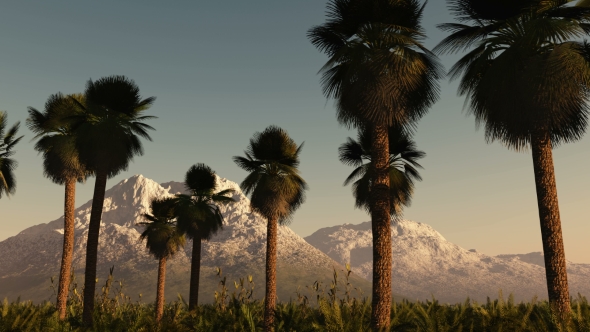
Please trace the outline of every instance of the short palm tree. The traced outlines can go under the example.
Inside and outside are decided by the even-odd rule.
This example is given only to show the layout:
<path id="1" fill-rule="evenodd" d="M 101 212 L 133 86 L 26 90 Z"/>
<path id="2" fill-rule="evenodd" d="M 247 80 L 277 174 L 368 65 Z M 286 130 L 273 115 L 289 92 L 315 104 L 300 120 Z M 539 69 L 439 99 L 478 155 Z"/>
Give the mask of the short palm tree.
<path id="1" fill-rule="evenodd" d="M 89 173 L 84 165 L 80 162 L 75 144 L 75 138 L 69 122 L 69 118 L 78 114 L 79 110 L 77 103 L 84 104 L 83 95 L 74 95 L 64 96 L 60 92 L 49 97 L 42 112 L 30 107 L 28 109 L 29 116 L 27 120 L 27 126 L 36 136 L 35 150 L 43 154 L 43 165 L 44 175 L 56 184 L 65 185 L 64 214 L 64 237 L 57 298 L 57 310 L 59 314 L 59 319 L 64 320 L 66 316 L 66 309 L 70 280 L 74 243 L 75 219 L 75 199 L 76 183 L 85 181 Z M 77 100 L 75 104 L 71 99 Z"/>
<path id="2" fill-rule="evenodd" d="M 205 164 L 200 163 L 192 166 L 187 172 L 185 176 L 185 188 L 189 191 L 189 195 L 181 194 L 177 195 L 177 205 L 176 209 L 177 221 L 177 226 L 180 231 L 193 241 L 189 298 L 189 310 L 193 310 L 197 308 L 198 302 L 201 252 L 202 240 L 208 240 L 223 227 L 223 218 L 218 204 L 226 204 L 234 201 L 233 198 L 226 196 L 233 193 L 233 189 L 228 189 L 216 192 L 217 186 L 216 175 L 214 171 Z"/>
<path id="3" fill-rule="evenodd" d="M 421 42 L 425 37 L 421 24 L 424 6 L 419 0 L 329 0 L 328 5 L 327 22 L 310 30 L 308 36 L 314 46 L 331 57 L 321 70 L 323 91 L 327 98 L 335 98 L 338 121 L 349 127 L 367 127 L 372 133 L 372 163 L 374 179 L 369 200 L 371 214 L 373 238 L 373 255 L 372 326 L 375 331 L 389 326 L 392 296 L 391 285 L 392 256 L 389 193 L 389 174 L 388 127 L 409 127 L 422 117 L 438 98 L 439 87 L 438 81 L 442 75 L 442 68 L 435 55 L 423 46 Z"/>
<path id="4" fill-rule="evenodd" d="M 107 179 L 116 175 L 127 168 L 134 156 L 143 154 L 143 148 L 139 137 L 151 140 L 148 131 L 155 129 L 143 122 L 156 117 L 143 115 L 145 111 L 153 104 L 155 97 L 151 97 L 144 99 L 140 98 L 139 89 L 135 82 L 123 76 L 108 76 L 95 81 L 89 80 L 84 93 L 86 104 L 78 104 L 81 110 L 81 115 L 72 118 L 77 150 L 81 161 L 96 177 L 89 225 L 86 258 L 83 320 L 85 325 L 91 326 L 93 314 L 99 234 Z"/>
<path id="5" fill-rule="evenodd" d="M 267 220 L 266 275 L 266 285 L 264 323 L 266 331 L 274 331 L 274 312 L 276 304 L 276 272 L 278 225 L 284 225 L 290 222 L 294 213 L 305 200 L 305 192 L 307 185 L 299 173 L 299 157 L 303 144 L 298 146 L 286 131 L 276 126 L 270 126 L 262 132 L 255 133 L 245 153 L 245 157 L 237 156 L 233 158 L 237 165 L 249 173 L 240 186 L 246 195 L 251 194 L 250 206 L 253 211 L 258 213 Z"/>
<path id="6" fill-rule="evenodd" d="M 475 116 L 476 124 L 484 124 L 485 137 L 488 142 L 498 141 L 517 152 L 531 148 L 544 254 L 549 300 L 553 308 L 563 319 L 571 309 L 567 278 L 566 265 L 552 155 L 552 149 L 562 143 L 572 142 L 581 138 L 586 129 L 589 111 L 590 66 L 589 55 L 590 45 L 579 40 L 588 34 L 590 19 L 589 1 L 581 1 L 582 6 L 571 6 L 567 0 L 538 1 L 534 0 L 504 1 L 486 0 L 447 0 L 459 23 L 441 24 L 440 28 L 451 33 L 434 49 L 442 53 L 469 51 L 450 70 L 451 79 L 460 78 L 459 94 L 465 96 L 469 112 Z"/>
<path id="7" fill-rule="evenodd" d="M 20 124 L 20 122 L 15 123 L 6 133 L 7 119 L 7 113 L 4 111 L 0 111 L 0 199 L 4 193 L 8 196 L 16 191 L 16 178 L 13 172 L 16 168 L 18 164 L 14 159 L 10 158 L 16 152 L 12 151 L 16 144 L 21 140 L 23 136 L 16 137 Z"/>
<path id="8" fill-rule="evenodd" d="M 417 161 L 425 156 L 424 152 L 417 150 L 415 143 L 405 131 L 391 127 L 388 131 L 390 156 L 389 160 L 390 202 L 390 214 L 396 219 L 402 217 L 403 207 L 410 205 L 415 181 L 422 181 L 417 168 L 423 168 Z M 372 179 L 371 170 L 371 131 L 360 129 L 356 140 L 349 137 L 346 143 L 342 144 L 339 149 L 340 162 L 355 168 L 345 181 L 344 186 L 352 183 L 352 188 L 356 207 L 365 210 L 370 213 L 370 206 L 369 202 Z"/>
<path id="9" fill-rule="evenodd" d="M 165 300 L 164 291 L 165 287 L 166 265 L 167 259 L 173 256 L 179 249 L 185 245 L 185 237 L 176 227 L 174 223 L 176 218 L 175 213 L 176 198 L 166 198 L 162 199 L 153 199 L 150 206 L 151 214 L 143 214 L 143 218 L 147 221 L 138 223 L 138 225 L 146 226 L 139 239 L 146 242 L 146 247 L 153 256 L 159 260 L 158 271 L 156 306 L 156 322 L 159 323 L 162 319 Z"/>

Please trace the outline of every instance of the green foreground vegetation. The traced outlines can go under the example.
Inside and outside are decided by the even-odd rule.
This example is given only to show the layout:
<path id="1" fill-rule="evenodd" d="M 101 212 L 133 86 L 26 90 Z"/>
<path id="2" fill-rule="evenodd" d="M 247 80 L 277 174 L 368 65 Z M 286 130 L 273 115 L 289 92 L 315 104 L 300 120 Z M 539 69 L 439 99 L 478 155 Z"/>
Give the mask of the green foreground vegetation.
<path id="1" fill-rule="evenodd" d="M 264 331 L 264 302 L 253 298 L 253 281 L 251 276 L 232 283 L 220 274 L 218 288 L 214 294 L 215 302 L 197 306 L 196 310 L 189 310 L 189 304 L 179 295 L 177 300 L 165 305 L 160 324 L 156 322 L 156 304 L 133 300 L 123 292 L 124 284 L 114 282 L 112 272 L 96 297 L 93 315 L 93 328 L 85 327 L 83 323 L 83 297 L 76 284 L 72 283 L 66 311 L 66 320 L 60 321 L 56 305 L 51 302 L 35 304 L 31 301 L 9 303 L 6 298 L 0 305 L 0 331 L 212 331 Z M 443 304 L 434 299 L 425 302 L 393 299 L 390 314 L 390 331 L 434 331 L 439 332 L 484 331 L 590 331 L 590 305 L 587 299 L 580 295 L 571 301 L 570 321 L 565 324 L 558 322 L 547 301 L 536 301 L 516 303 L 512 295 L 505 300 L 501 291 L 498 299 L 479 303 L 470 299 L 458 304 Z M 350 283 L 350 270 L 340 275 L 335 271 L 331 282 L 326 284 L 319 282 L 294 292 L 294 297 L 288 302 L 276 304 L 274 331 L 343 331 L 371 331 L 371 300 L 365 297 L 362 291 Z"/>
<path id="2" fill-rule="evenodd" d="M 0 307 L 0 331 L 261 331 L 263 326 L 264 303 L 257 301 L 250 302 L 233 298 L 226 302 L 199 306 L 195 311 L 189 312 L 187 303 L 182 299 L 166 305 L 160 327 L 155 326 L 154 304 L 135 303 L 114 298 L 97 301 L 94 312 L 94 328 L 84 329 L 82 322 L 82 302 L 71 301 L 67 307 L 67 319 L 61 323 L 54 305 L 49 302 L 37 305 L 30 302 L 3 303 Z M 391 331 L 590 331 L 590 306 L 585 297 L 572 300 L 571 322 L 564 328 L 560 327 L 550 312 L 549 304 L 545 301 L 535 301 L 517 304 L 510 298 L 506 301 L 500 299 L 480 304 L 467 300 L 460 305 L 439 304 L 436 300 L 424 302 L 405 301 L 393 303 L 391 311 Z M 276 331 L 370 331 L 371 305 L 366 299 L 333 300 L 328 297 L 319 297 L 319 305 L 296 301 L 276 304 Z"/>

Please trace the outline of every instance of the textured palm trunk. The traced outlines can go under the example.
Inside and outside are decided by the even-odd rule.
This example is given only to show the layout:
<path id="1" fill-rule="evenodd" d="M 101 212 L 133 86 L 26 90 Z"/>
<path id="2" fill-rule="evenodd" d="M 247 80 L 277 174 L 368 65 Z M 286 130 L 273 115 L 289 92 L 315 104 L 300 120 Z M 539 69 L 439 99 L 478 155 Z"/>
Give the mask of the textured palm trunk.
<path id="1" fill-rule="evenodd" d="M 165 299 L 164 291 L 166 274 L 166 257 L 161 257 L 159 260 L 158 276 L 157 287 L 156 310 L 156 322 L 159 324 L 161 321 L 163 315 Z"/>
<path id="2" fill-rule="evenodd" d="M 86 253 L 86 263 L 85 272 L 84 295 L 83 321 L 86 326 L 92 326 L 93 321 L 94 303 L 96 280 L 97 258 L 100 227 L 101 220 L 107 181 L 107 176 L 106 172 L 97 172 L 94 190 L 88 234 Z"/>
<path id="3" fill-rule="evenodd" d="M 392 260 L 391 229 L 391 223 L 389 199 L 389 178 L 388 174 L 389 160 L 388 127 L 384 125 L 374 125 L 372 135 L 372 152 L 371 159 L 373 170 L 373 181 L 370 194 L 370 204 L 373 241 L 373 274 L 372 297 L 372 309 L 371 324 L 374 331 L 388 330 L 390 322 L 390 314 L 392 298 L 391 280 Z"/>
<path id="4" fill-rule="evenodd" d="M 542 238 L 549 301 L 556 314 L 562 319 L 566 319 L 571 311 L 567 276 L 565 254 L 562 233 L 552 153 L 552 144 L 548 133 L 538 133 L 532 136 L 532 152 L 539 214 Z"/>
<path id="5" fill-rule="evenodd" d="M 276 270 L 277 252 L 278 220 L 273 218 L 268 220 L 267 227 L 266 265 L 266 283 L 264 321 L 265 332 L 270 332 L 274 331 L 274 318 L 276 302 Z"/>
<path id="6" fill-rule="evenodd" d="M 67 301 L 69 293 L 69 286 L 70 282 L 72 261 L 74 242 L 75 210 L 75 201 L 76 179 L 72 178 L 66 181 L 65 186 L 64 213 L 64 233 L 62 257 L 60 271 L 57 299 L 57 310 L 59 314 L 59 319 L 63 321 L 66 317 Z"/>
<path id="7" fill-rule="evenodd" d="M 198 307 L 199 284 L 200 273 L 201 257 L 201 237 L 197 236 L 193 238 L 193 246 L 191 264 L 191 277 L 190 281 L 189 302 L 189 310 L 194 310 Z"/>

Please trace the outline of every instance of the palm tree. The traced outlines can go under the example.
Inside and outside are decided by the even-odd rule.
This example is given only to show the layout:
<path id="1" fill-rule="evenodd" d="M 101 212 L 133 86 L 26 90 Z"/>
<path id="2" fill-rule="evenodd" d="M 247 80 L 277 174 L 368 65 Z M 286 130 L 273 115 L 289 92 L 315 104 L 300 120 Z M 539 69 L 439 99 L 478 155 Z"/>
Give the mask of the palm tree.
<path id="1" fill-rule="evenodd" d="M 403 206 L 410 206 L 414 187 L 414 181 L 422 181 L 417 169 L 422 167 L 417 161 L 425 156 L 424 152 L 417 150 L 416 146 L 407 133 L 402 130 L 390 127 L 388 131 L 390 156 L 389 160 L 390 202 L 390 214 L 395 218 L 401 218 Z M 346 143 L 342 144 L 339 149 L 340 162 L 355 168 L 345 181 L 344 186 L 353 182 L 352 188 L 356 207 L 365 210 L 370 213 L 370 206 L 369 202 L 372 178 L 371 173 L 371 131 L 360 129 L 356 140 L 349 137 Z"/>
<path id="2" fill-rule="evenodd" d="M 84 182 L 89 174 L 84 165 L 80 162 L 76 148 L 72 129 L 67 118 L 77 115 L 79 111 L 77 105 L 79 103 L 84 104 L 83 95 L 73 95 L 65 96 L 60 93 L 49 96 L 43 112 L 29 106 L 28 110 L 29 116 L 27 120 L 27 126 L 36 135 L 33 139 L 38 139 L 35 145 L 35 150 L 43 154 L 43 163 L 44 175 L 56 184 L 65 185 L 64 214 L 64 237 L 57 298 L 57 309 L 60 321 L 66 318 L 66 306 L 68 297 L 74 245 L 75 215 L 75 194 L 77 181 Z M 71 101 L 76 98 L 77 104 Z"/>
<path id="3" fill-rule="evenodd" d="M 4 193 L 8 196 L 15 193 L 16 187 L 16 178 L 13 172 L 17 168 L 18 163 L 10 157 L 15 153 L 12 149 L 14 148 L 17 143 L 21 140 L 23 136 L 16 137 L 20 124 L 20 122 L 15 123 L 6 133 L 5 131 L 7 124 L 7 113 L 4 111 L 0 111 L 0 199 Z"/>
<path id="4" fill-rule="evenodd" d="M 91 326 L 94 307 L 94 299 L 96 280 L 96 266 L 97 262 L 99 233 L 107 179 L 116 175 L 127 168 L 134 156 L 143 154 L 143 149 L 140 137 L 151 140 L 148 131 L 155 129 L 143 122 L 156 117 L 142 115 L 153 104 L 155 97 L 141 99 L 138 88 L 135 82 L 123 76 L 108 76 L 95 81 L 89 80 L 85 90 L 86 105 L 78 104 L 81 110 L 81 115 L 72 118 L 76 144 L 80 159 L 96 177 L 89 225 L 86 258 L 83 321 L 87 326 Z"/>
<path id="5" fill-rule="evenodd" d="M 554 311 L 563 319 L 571 311 L 565 258 L 552 154 L 552 149 L 562 143 L 572 142 L 581 138 L 587 126 L 590 79 L 590 45 L 578 40 L 587 34 L 590 21 L 590 7 L 570 6 L 567 0 L 542 1 L 524 0 L 516 1 L 448 0 L 448 4 L 460 23 L 446 23 L 438 27 L 451 33 L 434 49 L 444 54 L 470 50 L 448 72 L 452 80 L 461 77 L 458 94 L 466 96 L 469 113 L 475 116 L 476 124 L 484 124 L 486 142 L 499 141 L 510 149 L 521 151 L 531 148 L 544 255 L 549 299 Z"/>
<path id="6" fill-rule="evenodd" d="M 276 269 L 278 225 L 284 225 L 290 222 L 294 213 L 305 200 L 305 192 L 307 185 L 299 173 L 299 155 L 304 143 L 298 146 L 286 131 L 276 126 L 269 126 L 262 132 L 255 133 L 244 153 L 246 157 L 238 156 L 233 157 L 234 162 L 241 168 L 249 173 L 240 185 L 246 195 L 251 194 L 250 208 L 259 214 L 267 220 L 266 275 L 266 285 L 264 323 L 266 331 L 274 331 L 274 312 L 276 304 Z"/>
<path id="7" fill-rule="evenodd" d="M 166 198 L 162 199 L 152 199 L 150 208 L 152 214 L 142 214 L 147 221 L 138 223 L 138 225 L 144 225 L 145 228 L 140 237 L 140 240 L 146 240 L 146 247 L 153 256 L 159 260 L 156 305 L 156 322 L 159 324 L 162 318 L 164 305 L 165 301 L 164 292 L 166 269 L 166 263 L 167 259 L 173 256 L 179 249 L 185 245 L 185 236 L 177 230 L 174 224 L 175 216 L 174 209 L 177 199 L 175 198 Z"/>
<path id="8" fill-rule="evenodd" d="M 323 90 L 326 97 L 336 99 L 337 120 L 348 127 L 366 127 L 372 132 L 371 155 L 374 178 L 369 199 L 372 223 L 373 243 L 373 257 L 372 326 L 375 331 L 389 326 L 392 296 L 391 285 L 392 252 L 389 195 L 389 172 L 388 127 L 409 127 L 422 117 L 437 99 L 439 90 L 438 81 L 441 76 L 442 68 L 434 55 L 421 44 L 424 35 L 420 24 L 425 4 L 421 5 L 419 0 L 331 0 L 328 4 L 327 23 L 313 27 L 308 33 L 311 43 L 331 57 L 321 70 Z"/>
<path id="9" fill-rule="evenodd" d="M 223 218 L 218 204 L 225 204 L 234 201 L 233 198 L 226 196 L 233 193 L 233 189 L 228 189 L 216 192 L 217 186 L 216 175 L 214 171 L 204 164 L 200 163 L 194 165 L 186 172 L 184 185 L 189 192 L 189 195 L 181 194 L 177 194 L 177 226 L 179 230 L 193 240 L 193 244 L 191 264 L 191 273 L 189 297 L 189 310 L 197 309 L 198 299 L 201 252 L 202 240 L 208 240 L 223 227 Z"/>

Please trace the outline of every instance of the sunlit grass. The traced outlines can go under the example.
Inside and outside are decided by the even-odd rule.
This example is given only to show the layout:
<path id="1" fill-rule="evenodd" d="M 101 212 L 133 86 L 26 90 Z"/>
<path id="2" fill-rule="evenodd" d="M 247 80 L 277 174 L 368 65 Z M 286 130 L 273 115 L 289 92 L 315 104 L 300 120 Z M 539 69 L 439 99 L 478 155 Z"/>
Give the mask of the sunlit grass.
<path id="1" fill-rule="evenodd" d="M 220 276 L 220 283 L 215 303 L 202 305 L 195 311 L 189 313 L 187 303 L 181 298 L 166 305 L 161 325 L 156 327 L 154 304 L 135 302 L 121 292 L 121 288 L 112 289 L 112 274 L 96 299 L 93 330 L 82 327 L 82 299 L 79 291 L 73 286 L 68 305 L 68 316 L 64 322 L 59 322 L 54 303 L 36 304 L 18 301 L 10 303 L 6 300 L 0 306 L 0 331 L 261 331 L 263 326 L 263 302 L 251 298 L 251 279 L 247 278 L 227 286 L 226 280 Z M 478 303 L 467 299 L 463 304 L 442 304 L 435 300 L 423 302 L 394 301 L 391 312 L 391 331 L 568 331 L 590 331 L 590 305 L 584 297 L 580 296 L 572 301 L 572 313 L 570 321 L 562 327 L 554 318 L 547 301 L 536 301 L 516 303 L 511 295 L 505 300 L 500 292 L 499 299 Z M 297 298 L 287 303 L 278 303 L 276 311 L 276 331 L 370 331 L 371 305 L 369 299 L 352 296 L 360 295 L 349 282 L 347 273 L 341 280 L 335 272 L 333 282 L 325 285 L 318 283 L 296 292 Z"/>

